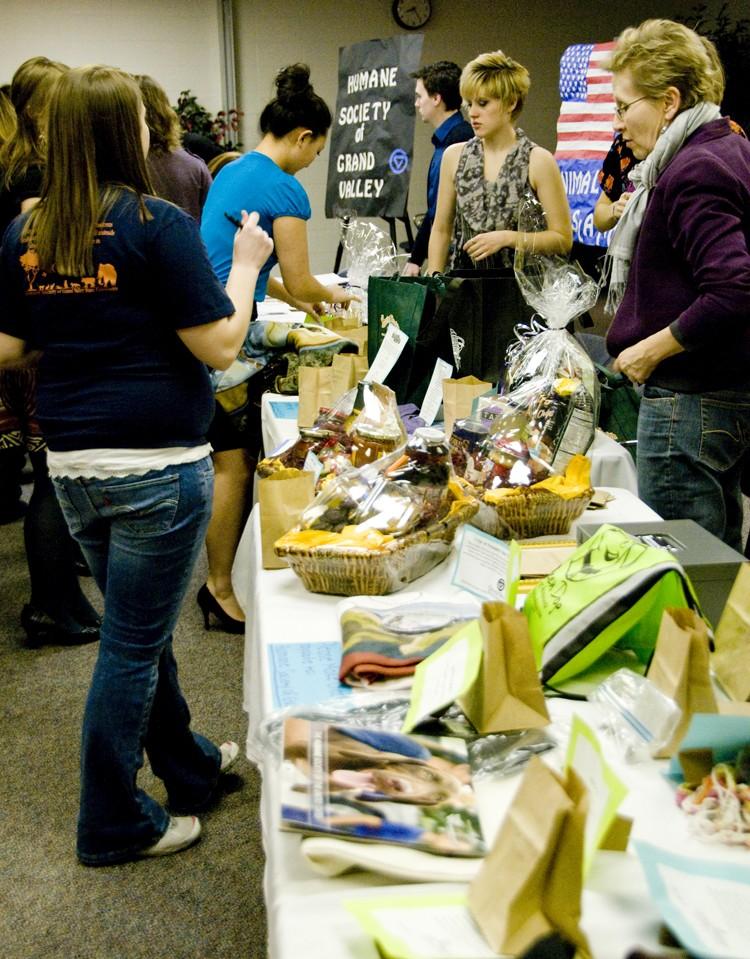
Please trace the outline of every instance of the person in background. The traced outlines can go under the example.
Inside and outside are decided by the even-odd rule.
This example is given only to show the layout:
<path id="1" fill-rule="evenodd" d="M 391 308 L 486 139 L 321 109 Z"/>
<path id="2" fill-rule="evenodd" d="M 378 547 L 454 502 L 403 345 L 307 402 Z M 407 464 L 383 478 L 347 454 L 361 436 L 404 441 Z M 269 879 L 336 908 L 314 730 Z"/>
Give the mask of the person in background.
<path id="1" fill-rule="evenodd" d="M 622 215 L 633 188 L 628 175 L 634 164 L 638 162 L 622 138 L 622 134 L 617 134 L 599 172 L 599 179 L 602 189 L 594 207 L 594 226 L 601 232 L 606 232 L 614 228 Z"/>
<path id="2" fill-rule="evenodd" d="M 212 472 L 206 433 L 215 406 L 206 364 L 223 369 L 230 365 L 246 334 L 255 282 L 272 244 L 253 216 L 241 211 L 243 226 L 235 232 L 233 261 L 224 292 L 209 263 L 194 220 L 173 204 L 152 196 L 146 163 L 149 135 L 139 88 L 130 75 L 105 65 L 73 69 L 59 78 L 49 105 L 47 168 L 40 200 L 30 213 L 16 219 L 6 233 L 0 260 L 0 363 L 18 362 L 31 350 L 40 350 L 38 416 L 49 447 L 49 467 L 68 525 L 81 546 L 105 600 L 101 639 L 83 720 L 77 854 L 82 863 L 94 866 L 177 852 L 197 841 L 202 827 L 194 814 L 215 798 L 220 775 L 239 754 L 236 742 L 218 746 L 191 730 L 189 711 L 178 682 L 171 637 L 210 515 Z M 154 772 L 165 783 L 170 813 L 136 785 L 145 749 Z"/>
<path id="3" fill-rule="evenodd" d="M 311 314 L 320 302 L 348 304 L 352 297 L 339 286 L 322 286 L 310 272 L 306 223 L 312 214 L 308 197 L 295 175 L 310 165 L 323 150 L 331 122 L 331 111 L 311 85 L 309 68 L 302 63 L 284 68 L 276 77 L 276 96 L 264 107 L 260 117 L 261 140 L 257 147 L 227 166 L 212 184 L 204 209 L 201 231 L 210 259 L 220 281 L 228 277 L 234 231 L 233 223 L 242 208 L 258 210 L 262 227 L 274 238 L 274 250 L 263 266 L 255 291 L 255 300 L 262 300 L 267 293 Z M 249 416 L 241 431 L 220 406 L 209 437 L 215 452 L 216 484 L 214 510 L 206 541 L 209 569 L 207 582 L 197 595 L 208 628 L 209 614 L 215 616 L 223 629 L 233 632 L 244 631 L 244 614 L 234 594 L 231 581 L 231 571 L 246 512 L 247 493 L 261 445 L 259 395 L 249 400 Z M 277 262 L 281 272 L 282 281 L 269 277 Z"/>
<path id="4" fill-rule="evenodd" d="M 3 475 L 2 494 L 6 505 L 18 504 L 20 476 L 27 454 L 33 470 L 33 488 L 24 522 L 24 542 L 30 581 L 30 601 L 23 606 L 20 617 L 27 647 L 36 648 L 44 644 L 68 645 L 92 642 L 98 639 L 99 617 L 81 590 L 77 574 L 78 552 L 68 530 L 53 489 L 46 462 L 46 446 L 36 414 L 36 389 L 37 373 L 34 357 L 19 363 L 16 368 L 0 370 L 0 469 Z M 45 132 L 47 105 L 55 87 L 68 68 L 61 63 L 39 56 L 25 61 L 15 72 L 8 92 L 15 116 L 14 130 L 0 148 L 1 202 L 8 220 L 35 205 L 41 192 L 47 145 Z"/>
<path id="5" fill-rule="evenodd" d="M 220 170 L 233 161 L 242 157 L 242 152 L 235 150 L 228 150 L 217 155 L 210 160 L 207 165 L 212 178 L 216 177 Z"/>
<path id="6" fill-rule="evenodd" d="M 540 203 L 545 216 L 534 225 L 534 250 L 539 253 L 566 254 L 572 246 L 572 230 L 567 199 L 560 172 L 551 153 L 533 143 L 515 123 L 521 112 L 530 84 L 528 70 L 501 51 L 483 54 L 468 64 L 461 74 L 460 89 L 475 136 L 466 143 L 452 145 L 445 150 L 441 165 L 437 209 L 429 244 L 428 273 L 443 272 L 450 259 L 450 268 L 495 267 L 502 269 L 512 267 L 514 251 L 521 235 L 518 230 L 518 204 L 523 197 L 532 194 Z"/>
<path id="7" fill-rule="evenodd" d="M 640 497 L 665 519 L 690 518 L 740 551 L 742 518 L 740 478 L 750 444 L 750 142 L 733 132 L 730 122 L 719 114 L 725 79 L 714 44 L 683 25 L 666 19 L 651 19 L 620 34 L 610 62 L 616 106 L 614 127 L 640 162 L 629 174 L 636 187 L 611 238 L 606 263 L 610 278 L 609 307 L 617 309 L 606 340 L 616 368 L 634 383 L 644 385 L 638 424 L 638 481 Z"/>
<path id="8" fill-rule="evenodd" d="M 436 211 L 441 160 L 445 149 L 452 144 L 466 141 L 472 138 L 473 130 L 460 113 L 461 97 L 459 87 L 461 68 L 451 61 L 438 61 L 421 68 L 410 75 L 416 80 L 415 95 L 415 106 L 423 122 L 428 123 L 434 128 L 431 140 L 434 147 L 427 178 L 427 211 L 420 225 L 409 259 L 404 270 L 404 275 L 417 276 L 427 257 L 430 234 Z"/>
<path id="9" fill-rule="evenodd" d="M 181 147 L 181 132 L 177 115 L 169 102 L 166 92 L 156 80 L 146 75 L 135 75 L 146 110 L 146 120 L 150 134 L 150 144 L 148 163 L 151 180 L 157 195 L 174 203 L 191 215 L 200 223 L 202 209 L 211 183 L 211 176 L 204 161 Z"/>

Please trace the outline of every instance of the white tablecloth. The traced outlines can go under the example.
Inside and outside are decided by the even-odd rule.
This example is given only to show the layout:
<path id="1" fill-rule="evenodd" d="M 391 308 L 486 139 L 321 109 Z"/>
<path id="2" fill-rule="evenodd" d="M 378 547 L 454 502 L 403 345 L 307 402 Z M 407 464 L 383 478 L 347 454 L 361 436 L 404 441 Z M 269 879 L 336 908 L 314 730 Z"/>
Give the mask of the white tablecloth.
<path id="1" fill-rule="evenodd" d="M 281 706 L 297 702 L 317 703 L 338 693 L 339 628 L 336 607 L 339 597 L 308 593 L 291 570 L 264 571 L 261 566 L 258 508 L 254 508 L 240 544 L 234 571 L 235 591 L 247 610 L 243 691 L 245 709 L 248 714 L 248 756 L 258 759 L 263 775 L 261 815 L 264 846 L 267 860 L 265 883 L 270 955 L 275 959 L 325 959 L 378 959 L 374 946 L 342 904 L 349 897 L 395 890 L 393 880 L 362 872 L 326 879 L 315 873 L 300 852 L 300 835 L 280 831 L 276 760 L 261 750 L 258 732 L 262 722 Z M 657 950 L 660 920 L 650 900 L 634 854 L 599 854 L 583 892 L 583 924 L 591 942 L 595 959 L 622 959 L 635 944 Z M 742 858 L 742 851 L 703 846 L 688 837 L 684 816 L 675 808 L 672 790 L 654 762 L 629 767 L 610 754 L 609 760 L 630 791 L 620 812 L 635 819 L 633 835 L 686 854 Z M 521 778 L 517 775 L 492 784 L 481 783 L 477 791 L 485 835 L 491 840 Z M 629 491 L 610 489 L 615 498 L 604 509 L 585 513 L 582 521 L 596 523 L 659 519 Z M 409 587 L 445 598 L 458 591 L 450 584 L 452 557 Z M 550 704 L 563 742 L 571 712 L 592 707 L 560 700 Z"/>
<path id="2" fill-rule="evenodd" d="M 634 461 L 626 449 L 600 430 L 596 430 L 595 441 L 587 454 L 591 461 L 591 482 L 594 487 L 617 487 L 637 494 L 637 479 Z M 285 441 L 298 435 L 297 423 L 298 397 L 268 393 L 262 397 L 262 424 L 263 446 L 266 454 L 270 454 Z"/>

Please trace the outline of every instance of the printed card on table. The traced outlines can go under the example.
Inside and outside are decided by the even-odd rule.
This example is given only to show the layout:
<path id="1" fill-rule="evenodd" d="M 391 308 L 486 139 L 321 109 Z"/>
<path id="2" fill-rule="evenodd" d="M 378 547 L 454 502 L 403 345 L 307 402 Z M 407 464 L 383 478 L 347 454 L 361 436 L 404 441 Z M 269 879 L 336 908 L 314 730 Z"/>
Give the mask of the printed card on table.
<path id="1" fill-rule="evenodd" d="M 419 893 L 352 899 L 345 901 L 346 908 L 353 913 L 366 933 L 375 941 L 381 954 L 389 959 L 497 959 L 496 955 L 480 933 L 467 907 L 465 890 L 429 893 Z"/>
<path id="2" fill-rule="evenodd" d="M 478 620 L 474 620 L 461 629 L 439 649 L 416 667 L 412 689 L 410 705 L 402 727 L 405 732 L 412 730 L 421 722 L 448 706 L 468 690 L 476 678 L 481 666 L 483 650 L 482 637 Z"/>
<path id="3" fill-rule="evenodd" d="M 486 600 L 506 602 L 514 606 L 520 577 L 520 548 L 518 543 L 512 540 L 508 542 L 500 540 L 472 526 L 464 525 L 462 532 L 452 583 Z"/>
<path id="4" fill-rule="evenodd" d="M 571 767 L 581 779 L 589 794 L 589 807 L 586 821 L 584 851 L 584 876 L 588 871 L 596 851 L 600 848 L 614 821 L 618 809 L 628 790 L 605 760 L 600 743 L 594 732 L 576 713 L 573 718 L 565 763 L 566 768 Z"/>

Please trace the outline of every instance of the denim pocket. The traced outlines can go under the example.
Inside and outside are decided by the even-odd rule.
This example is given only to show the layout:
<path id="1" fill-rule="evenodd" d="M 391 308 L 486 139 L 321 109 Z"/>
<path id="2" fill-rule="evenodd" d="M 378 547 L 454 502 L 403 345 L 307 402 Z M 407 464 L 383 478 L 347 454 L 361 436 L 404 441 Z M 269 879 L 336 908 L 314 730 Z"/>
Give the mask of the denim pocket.
<path id="1" fill-rule="evenodd" d="M 746 451 L 746 442 L 743 438 L 742 418 L 747 419 L 747 411 L 738 412 L 736 404 L 701 397 L 700 403 L 701 423 L 701 435 L 698 459 L 704 465 L 718 472 L 723 472 L 734 467 Z"/>
<path id="2" fill-rule="evenodd" d="M 84 522 L 79 511 L 76 507 L 64 483 L 64 482 L 53 479 L 53 484 L 59 505 L 67 526 L 72 536 L 77 535 L 84 528 Z"/>
<path id="3" fill-rule="evenodd" d="M 137 537 L 147 537 L 164 533 L 172 528 L 179 504 L 180 478 L 178 474 L 169 473 L 149 478 L 135 478 L 104 483 L 100 487 L 101 495 L 107 511 L 112 518 L 116 518 L 129 533 Z"/>

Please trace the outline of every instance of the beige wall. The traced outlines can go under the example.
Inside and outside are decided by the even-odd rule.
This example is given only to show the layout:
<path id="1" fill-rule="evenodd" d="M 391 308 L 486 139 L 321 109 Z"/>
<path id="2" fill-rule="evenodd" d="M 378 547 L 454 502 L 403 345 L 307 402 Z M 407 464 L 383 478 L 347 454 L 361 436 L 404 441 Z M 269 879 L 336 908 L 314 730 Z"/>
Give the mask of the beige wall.
<path id="1" fill-rule="evenodd" d="M 3 41 L 0 45 L 0 82 L 9 82 L 18 64 L 33 56 L 43 55 L 75 66 L 100 62 L 117 66 L 130 72 L 151 74 L 163 85 L 174 102 L 182 89 L 191 89 L 209 110 L 220 110 L 221 95 L 218 12 L 217 0 L 62 0 L 48 0 L 42 7 L 23 0 L 0 0 L 0 25 Z"/>
<path id="2" fill-rule="evenodd" d="M 525 3 L 469 0 L 433 0 L 433 16 L 424 31 L 423 63 L 449 58 L 462 65 L 482 51 L 502 48 L 529 68 L 533 84 L 520 124 L 535 141 L 553 150 L 555 145 L 555 125 L 560 106 L 557 90 L 560 55 L 572 43 L 602 41 L 613 38 L 622 28 L 650 16 L 673 16 L 693 6 L 667 0 L 631 0 L 625 5 L 602 0 L 529 0 Z M 390 16 L 391 0 L 308 0 L 304 2 L 270 3 L 259 0 L 234 0 L 236 51 L 240 108 L 245 112 L 243 132 L 244 148 L 250 150 L 257 140 L 257 117 L 273 91 L 273 76 L 282 67 L 297 60 L 310 63 L 314 86 L 333 109 L 336 103 L 338 47 L 368 39 L 393 36 L 401 32 Z M 339 233 L 338 223 L 324 218 L 325 187 L 328 165 L 327 148 L 316 162 L 299 176 L 310 196 L 314 215 L 308 228 L 312 270 L 325 271 L 332 269 Z M 430 130 L 417 120 L 409 207 L 412 215 L 425 210 L 426 172 L 431 153 Z"/>

